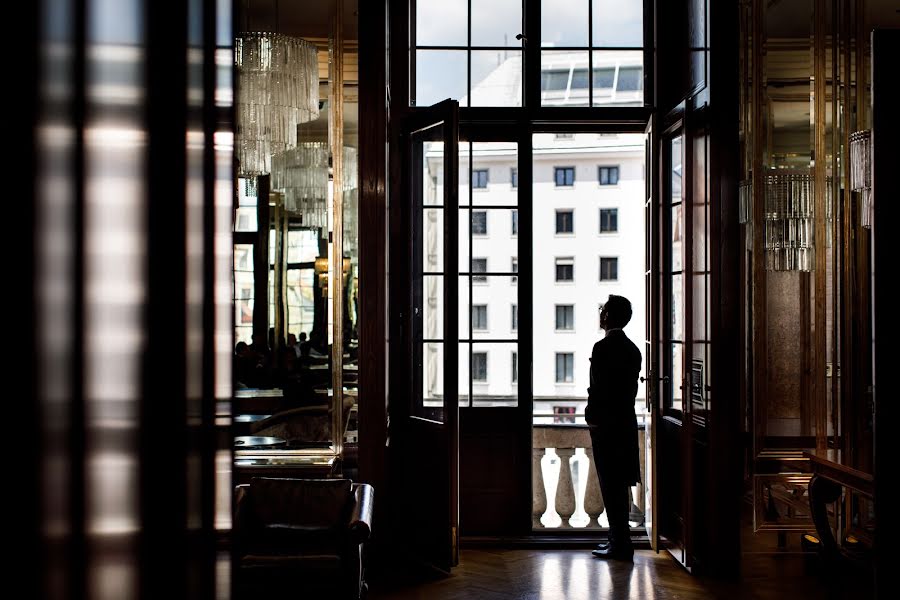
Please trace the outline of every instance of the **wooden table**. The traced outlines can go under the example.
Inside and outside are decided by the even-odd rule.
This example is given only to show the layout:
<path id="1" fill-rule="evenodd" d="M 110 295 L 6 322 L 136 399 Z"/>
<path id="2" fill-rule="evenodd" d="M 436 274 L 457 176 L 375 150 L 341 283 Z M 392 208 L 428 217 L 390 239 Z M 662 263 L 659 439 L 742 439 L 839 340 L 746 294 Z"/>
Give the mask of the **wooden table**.
<path id="1" fill-rule="evenodd" d="M 874 498 L 874 476 L 844 464 L 841 451 L 830 449 L 823 452 L 803 452 L 804 457 L 809 459 L 813 475 L 809 483 L 809 492 L 811 515 L 821 542 L 823 553 L 831 559 L 840 556 L 840 548 L 836 541 L 827 517 L 827 504 L 838 501 L 845 486 L 871 498 Z"/>

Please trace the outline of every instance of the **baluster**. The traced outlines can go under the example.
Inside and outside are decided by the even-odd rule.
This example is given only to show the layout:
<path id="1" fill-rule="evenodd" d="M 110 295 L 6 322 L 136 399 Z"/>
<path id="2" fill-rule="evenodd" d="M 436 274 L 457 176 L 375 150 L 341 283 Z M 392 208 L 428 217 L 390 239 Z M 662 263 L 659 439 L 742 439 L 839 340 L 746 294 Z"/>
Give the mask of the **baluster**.
<path id="1" fill-rule="evenodd" d="M 588 459 L 587 488 L 585 496 L 585 509 L 590 519 L 588 527 L 595 527 L 599 525 L 599 516 L 604 512 L 604 504 L 595 467 L 592 448 L 586 448 L 585 453 Z"/>
<path id="2" fill-rule="evenodd" d="M 556 510 L 562 520 L 560 527 L 571 527 L 569 520 L 575 511 L 575 496 L 573 483 L 571 473 L 570 459 L 575 455 L 575 448 L 557 448 L 556 453 L 559 458 L 560 470 L 556 494 Z"/>
<path id="3" fill-rule="evenodd" d="M 532 516 L 532 523 L 534 528 L 539 528 L 543 527 L 540 521 L 541 517 L 547 509 L 547 500 L 542 469 L 541 460 L 545 454 L 545 448 L 533 448 L 532 471 L 533 478 L 532 483 L 532 495 L 533 499 Z"/>

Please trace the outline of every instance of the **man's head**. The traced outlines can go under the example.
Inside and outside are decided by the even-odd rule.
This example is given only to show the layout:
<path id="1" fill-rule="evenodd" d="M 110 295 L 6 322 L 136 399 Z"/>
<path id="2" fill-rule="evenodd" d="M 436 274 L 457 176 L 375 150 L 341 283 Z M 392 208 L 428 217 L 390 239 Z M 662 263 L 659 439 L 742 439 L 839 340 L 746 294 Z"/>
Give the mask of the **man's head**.
<path id="1" fill-rule="evenodd" d="M 600 325 L 605 330 L 624 328 L 632 318 L 632 309 L 630 301 L 626 297 L 611 294 L 601 310 L 600 319 Z"/>
<path id="2" fill-rule="evenodd" d="M 297 342 L 297 340 L 295 334 L 291 333 L 288 334 L 287 342 L 287 346 L 289 347 L 293 347 Z"/>

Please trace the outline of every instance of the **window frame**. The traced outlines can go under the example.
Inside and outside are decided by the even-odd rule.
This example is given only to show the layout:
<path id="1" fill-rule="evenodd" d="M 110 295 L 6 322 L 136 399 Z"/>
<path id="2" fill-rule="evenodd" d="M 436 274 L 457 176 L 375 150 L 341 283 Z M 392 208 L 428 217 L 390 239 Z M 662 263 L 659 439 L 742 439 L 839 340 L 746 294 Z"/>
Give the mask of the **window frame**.
<path id="1" fill-rule="evenodd" d="M 599 233 L 603 235 L 614 234 L 619 232 L 618 227 L 618 207 L 601 207 L 599 210 Z M 615 229 L 604 229 L 604 212 L 611 213 L 615 216 Z"/>
<path id="2" fill-rule="evenodd" d="M 575 381 L 574 374 L 574 352 L 555 352 L 555 385 L 574 385 Z M 563 358 L 563 380 L 560 380 L 560 358 Z M 565 358 L 570 356 L 570 361 Z M 567 375 L 571 379 L 566 379 Z"/>
<path id="3" fill-rule="evenodd" d="M 472 168 L 470 175 L 470 184 L 472 191 L 481 190 L 483 191 L 488 189 L 490 182 L 490 168 Z M 480 186 L 481 180 L 481 175 L 484 174 L 484 184 Z M 478 185 L 476 185 L 476 176 L 478 176 Z"/>
<path id="4" fill-rule="evenodd" d="M 599 186 L 608 187 L 614 187 L 618 186 L 621 178 L 621 165 L 598 165 L 597 170 L 597 180 Z M 607 182 L 603 183 L 603 173 L 606 169 L 607 177 Z M 610 182 L 610 175 L 614 172 L 615 174 L 615 182 Z"/>
<path id="5" fill-rule="evenodd" d="M 612 282 L 619 282 L 618 273 L 618 264 L 619 256 L 599 256 L 599 282 L 603 283 Z M 611 264 L 615 264 L 615 278 L 603 278 L 604 273 L 603 268 L 604 261 L 615 261 Z"/>
<path id="6" fill-rule="evenodd" d="M 576 170 L 574 165 L 572 166 L 554 166 L 554 182 L 555 188 L 574 188 L 576 179 Z M 559 183 L 560 179 L 559 175 L 561 171 L 563 174 L 563 183 Z M 568 182 L 567 174 L 571 171 L 571 182 Z"/>
<path id="7" fill-rule="evenodd" d="M 486 237 L 489 235 L 488 222 L 488 210 L 473 210 L 471 212 L 471 217 L 470 221 L 472 229 L 472 235 L 479 237 Z M 483 216 L 483 231 L 477 231 L 475 225 L 476 221 L 475 216 L 478 215 Z"/>
<path id="8" fill-rule="evenodd" d="M 554 282 L 557 283 L 570 284 L 574 283 L 574 270 L 575 256 L 567 256 L 565 257 L 555 257 L 554 264 Z M 559 279 L 559 267 L 571 266 L 571 277 L 568 279 Z M 569 262 L 560 262 L 562 261 L 571 261 Z"/>
<path id="9" fill-rule="evenodd" d="M 555 320 L 554 327 L 554 332 L 558 333 L 567 332 L 575 332 L 575 306 L 572 304 L 554 304 L 554 311 Z M 560 327 L 560 309 L 563 309 L 564 320 L 563 327 Z M 566 312 L 571 316 L 570 320 L 565 318 Z M 569 321 L 569 327 L 565 327 L 567 321 Z M 564 310 L 566 309 L 571 309 L 568 311 Z"/>
<path id="10" fill-rule="evenodd" d="M 574 215 L 575 209 L 559 208 L 555 210 L 555 236 L 563 236 L 570 237 L 575 235 L 574 228 Z M 559 227 L 560 223 L 560 216 L 565 214 L 568 213 L 570 217 L 570 223 L 569 221 L 570 229 L 567 231 L 560 231 Z"/>

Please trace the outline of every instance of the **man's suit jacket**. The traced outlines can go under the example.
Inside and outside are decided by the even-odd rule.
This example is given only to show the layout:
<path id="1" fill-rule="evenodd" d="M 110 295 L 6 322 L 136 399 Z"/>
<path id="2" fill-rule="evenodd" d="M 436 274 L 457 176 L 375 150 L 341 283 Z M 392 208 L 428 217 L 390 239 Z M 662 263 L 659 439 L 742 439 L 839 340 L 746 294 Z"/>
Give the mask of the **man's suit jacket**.
<path id="1" fill-rule="evenodd" d="M 599 472 L 629 484 L 640 482 L 640 471 L 636 416 L 634 408 L 641 365 L 641 353 L 621 330 L 612 331 L 594 345 L 591 358 L 589 398 L 586 413 L 586 421 L 591 427 L 597 458 Z"/>

